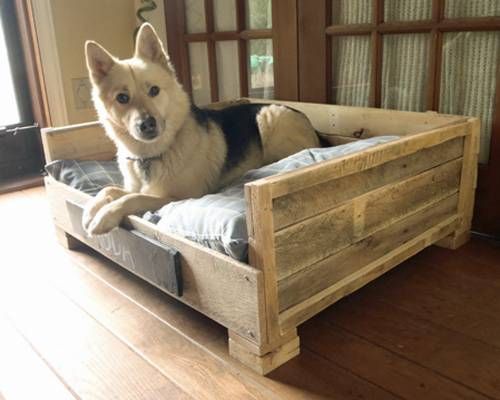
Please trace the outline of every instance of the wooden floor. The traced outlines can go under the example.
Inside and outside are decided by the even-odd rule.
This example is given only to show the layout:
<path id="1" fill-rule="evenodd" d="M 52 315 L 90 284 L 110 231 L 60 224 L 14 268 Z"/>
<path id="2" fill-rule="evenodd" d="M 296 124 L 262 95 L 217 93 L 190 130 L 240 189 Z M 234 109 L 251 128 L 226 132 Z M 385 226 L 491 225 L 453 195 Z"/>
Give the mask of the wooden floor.
<path id="1" fill-rule="evenodd" d="M 302 354 L 267 377 L 258 376 L 228 357 L 225 329 L 167 296 L 89 250 L 68 252 L 56 243 L 43 189 L 36 188 L 0 196 L 0 399 L 283 399 L 500 399 L 500 248 L 477 239 L 455 252 L 432 247 L 356 293 L 331 307 L 299 328 Z"/>

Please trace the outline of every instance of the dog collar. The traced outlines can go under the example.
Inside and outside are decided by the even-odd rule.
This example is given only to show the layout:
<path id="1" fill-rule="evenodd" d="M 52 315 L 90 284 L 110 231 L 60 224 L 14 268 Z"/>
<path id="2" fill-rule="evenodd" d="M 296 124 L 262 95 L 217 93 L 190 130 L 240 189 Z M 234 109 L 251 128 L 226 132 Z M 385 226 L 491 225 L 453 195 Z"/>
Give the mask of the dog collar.
<path id="1" fill-rule="evenodd" d="M 141 163 L 145 163 L 150 162 L 156 160 L 160 160 L 162 159 L 162 155 L 158 155 L 156 156 L 143 158 L 135 157 L 126 157 L 127 160 L 135 161 L 139 161 Z"/>

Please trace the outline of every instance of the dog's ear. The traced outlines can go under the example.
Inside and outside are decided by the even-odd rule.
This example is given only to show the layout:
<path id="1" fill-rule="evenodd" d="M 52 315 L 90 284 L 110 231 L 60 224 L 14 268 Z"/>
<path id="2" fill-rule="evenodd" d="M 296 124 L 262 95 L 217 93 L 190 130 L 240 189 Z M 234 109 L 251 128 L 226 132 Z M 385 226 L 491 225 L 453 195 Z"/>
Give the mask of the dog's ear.
<path id="1" fill-rule="evenodd" d="M 99 83 L 110 71 L 116 62 L 115 58 L 100 45 L 93 41 L 87 41 L 85 45 L 85 50 L 87 66 L 90 76 L 95 83 Z"/>
<path id="2" fill-rule="evenodd" d="M 145 23 L 140 26 L 136 39 L 135 52 L 135 57 L 148 61 L 160 64 L 168 70 L 173 70 L 168 56 L 165 51 L 162 43 L 152 25 L 148 23 Z"/>

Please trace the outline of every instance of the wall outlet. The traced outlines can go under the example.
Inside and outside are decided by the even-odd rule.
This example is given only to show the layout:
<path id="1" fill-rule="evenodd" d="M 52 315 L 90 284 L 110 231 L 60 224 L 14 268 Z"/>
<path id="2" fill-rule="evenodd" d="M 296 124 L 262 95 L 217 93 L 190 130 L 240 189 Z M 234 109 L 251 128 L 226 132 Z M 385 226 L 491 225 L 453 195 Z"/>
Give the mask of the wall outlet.
<path id="1" fill-rule="evenodd" d="M 92 88 L 88 77 L 82 78 L 72 78 L 72 86 L 75 108 L 79 110 L 88 109 L 94 108 L 93 107 L 91 96 L 91 92 Z"/>

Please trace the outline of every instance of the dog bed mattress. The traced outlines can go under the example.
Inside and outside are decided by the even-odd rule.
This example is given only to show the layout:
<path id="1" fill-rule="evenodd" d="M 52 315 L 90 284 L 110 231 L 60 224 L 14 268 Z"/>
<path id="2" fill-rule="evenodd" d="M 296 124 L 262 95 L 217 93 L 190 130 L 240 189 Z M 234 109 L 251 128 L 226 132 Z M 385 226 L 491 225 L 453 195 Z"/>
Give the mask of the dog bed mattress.
<path id="1" fill-rule="evenodd" d="M 232 184 L 218 192 L 195 199 L 188 199 L 167 204 L 159 210 L 153 210 L 144 214 L 143 218 L 158 225 L 160 229 L 177 234 L 242 261 L 246 261 L 248 252 L 248 238 L 246 222 L 246 204 L 244 194 L 244 185 L 251 181 L 266 177 L 283 173 L 323 161 L 362 151 L 371 147 L 398 139 L 398 136 L 380 136 L 337 146 L 304 150 L 272 164 L 248 172 Z M 55 179 L 72 187 L 94 196 L 105 186 L 114 185 L 122 186 L 123 180 L 116 161 L 92 161 L 58 160 L 52 162 L 45 167 L 46 171 Z"/>

